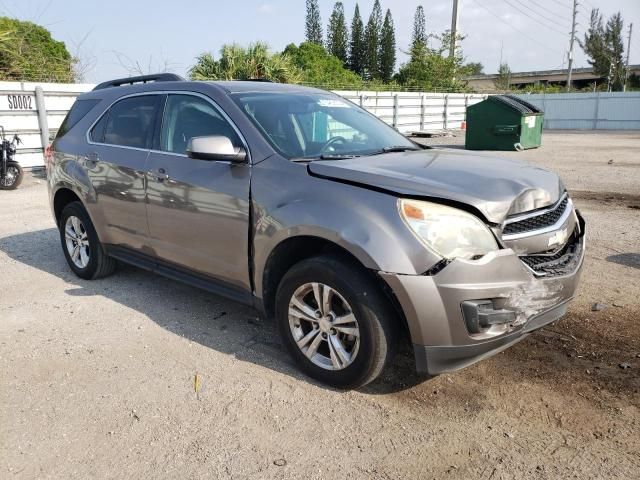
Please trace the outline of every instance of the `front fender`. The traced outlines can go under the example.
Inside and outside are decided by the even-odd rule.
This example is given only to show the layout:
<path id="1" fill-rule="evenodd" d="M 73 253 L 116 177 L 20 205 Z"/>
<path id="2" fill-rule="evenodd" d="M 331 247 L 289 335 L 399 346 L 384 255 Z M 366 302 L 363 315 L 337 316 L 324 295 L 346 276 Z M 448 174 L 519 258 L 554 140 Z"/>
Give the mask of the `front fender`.
<path id="1" fill-rule="evenodd" d="M 256 292 L 261 292 L 264 269 L 270 254 L 280 243 L 290 238 L 305 236 L 320 238 L 336 244 L 349 252 L 368 269 L 411 275 L 422 274 L 441 259 L 427 250 L 408 229 L 399 216 L 396 196 L 360 187 L 309 176 L 304 165 L 296 165 L 284 160 L 285 166 L 277 161 L 268 160 L 254 167 L 252 183 L 254 277 Z"/>

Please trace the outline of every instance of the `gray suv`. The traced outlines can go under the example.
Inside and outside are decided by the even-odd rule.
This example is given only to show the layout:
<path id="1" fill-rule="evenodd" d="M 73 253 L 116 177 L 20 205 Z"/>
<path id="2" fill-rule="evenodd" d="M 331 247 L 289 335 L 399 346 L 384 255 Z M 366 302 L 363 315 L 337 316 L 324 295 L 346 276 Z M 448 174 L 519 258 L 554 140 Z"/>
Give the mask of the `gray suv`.
<path id="1" fill-rule="evenodd" d="M 408 338 L 412 344 L 417 371 L 434 375 L 459 369 L 501 351 L 563 315 L 575 292 L 584 256 L 584 223 L 557 175 L 529 164 L 451 150 L 429 149 L 419 146 L 361 108 L 332 93 L 304 87 L 260 82 L 189 82 L 168 73 L 106 82 L 79 97 L 64 121 L 53 144 L 48 173 L 50 201 L 68 266 L 82 279 L 96 279 L 114 272 L 117 259 L 244 303 L 275 319 L 283 341 L 298 366 L 310 376 L 339 388 L 356 388 L 374 380 L 393 357 L 399 342 Z"/>

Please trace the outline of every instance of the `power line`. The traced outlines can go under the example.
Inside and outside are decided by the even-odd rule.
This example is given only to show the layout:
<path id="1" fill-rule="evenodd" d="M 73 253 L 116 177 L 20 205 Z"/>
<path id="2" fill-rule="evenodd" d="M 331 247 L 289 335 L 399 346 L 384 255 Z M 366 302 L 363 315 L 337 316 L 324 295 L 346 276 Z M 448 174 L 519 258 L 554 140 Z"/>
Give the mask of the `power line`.
<path id="1" fill-rule="evenodd" d="M 509 0 L 504 0 L 505 4 L 506 3 L 528 18 L 545 27 L 562 35 L 565 35 L 566 33 L 559 30 L 544 23 L 538 19 L 537 19 L 533 17 L 525 11 L 521 9 L 515 5 L 509 2 Z"/>
<path id="2" fill-rule="evenodd" d="M 557 4 L 570 10 L 572 9 L 572 7 L 558 0 L 550 0 Z"/>
<path id="3" fill-rule="evenodd" d="M 509 22 L 503 19 L 477 0 L 472 0 L 475 4 L 486 11 L 491 15 L 521 34 L 525 37 L 544 48 L 557 54 L 558 50 L 547 45 L 539 41 L 539 40 L 514 26 Z"/>
<path id="4" fill-rule="evenodd" d="M 559 23 L 554 19 L 549 18 L 541 14 L 540 10 L 544 11 L 550 14 L 555 16 L 564 18 L 563 15 L 559 14 L 558 13 L 548 9 L 549 8 L 541 4 L 534 0 L 528 0 L 528 2 L 538 7 L 539 8 L 535 10 L 520 0 L 515 0 L 520 4 L 521 4 L 538 15 L 554 23 L 564 29 L 566 25 Z"/>

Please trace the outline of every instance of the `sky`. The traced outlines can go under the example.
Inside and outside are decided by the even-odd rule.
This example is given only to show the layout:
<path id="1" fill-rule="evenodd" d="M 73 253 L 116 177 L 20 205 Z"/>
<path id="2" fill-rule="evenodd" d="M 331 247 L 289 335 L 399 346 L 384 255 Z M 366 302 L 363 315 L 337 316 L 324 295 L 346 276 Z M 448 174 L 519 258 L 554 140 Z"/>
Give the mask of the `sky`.
<path id="1" fill-rule="evenodd" d="M 282 50 L 287 44 L 304 42 L 305 0 L 199 0 L 178 2 L 165 0 L 0 0 L 0 14 L 37 23 L 48 28 L 56 39 L 64 41 L 72 54 L 80 58 L 86 82 L 96 82 L 129 75 L 138 63 L 143 71 L 170 71 L 184 75 L 200 53 L 207 51 L 217 54 L 223 44 L 235 42 L 244 45 L 257 41 L 266 41 L 274 51 Z M 496 73 L 501 57 L 514 72 L 560 68 L 566 65 L 566 54 L 569 44 L 572 0 L 460 0 L 459 30 L 466 36 L 461 45 L 467 61 L 482 62 L 486 73 Z M 410 40 L 415 9 L 421 3 L 425 9 L 428 32 L 439 33 L 451 27 L 452 0 L 382 0 L 383 11 L 390 7 L 395 22 L 399 64 L 407 60 L 406 51 Z M 640 0 L 579 0 L 578 39 L 583 37 L 591 7 L 598 7 L 607 16 L 620 11 L 625 21 L 625 50 L 627 27 L 631 21 L 634 25 L 630 63 L 640 65 Z M 325 28 L 334 4 L 334 0 L 319 0 L 323 23 Z M 574 51 L 574 67 L 588 66 L 585 56 L 577 44 Z M 359 0 L 360 10 L 366 24 L 374 0 Z M 345 11 L 350 24 L 356 0 L 344 0 Z"/>

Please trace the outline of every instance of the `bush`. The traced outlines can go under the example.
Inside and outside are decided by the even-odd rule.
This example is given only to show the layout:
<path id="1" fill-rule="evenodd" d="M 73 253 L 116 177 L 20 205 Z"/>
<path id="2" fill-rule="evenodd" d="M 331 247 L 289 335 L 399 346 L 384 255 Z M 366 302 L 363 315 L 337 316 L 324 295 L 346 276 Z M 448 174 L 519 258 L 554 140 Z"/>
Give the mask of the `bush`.
<path id="1" fill-rule="evenodd" d="M 67 49 L 64 43 L 53 39 L 47 29 L 33 23 L 5 17 L 0 17 L 0 79 L 14 81 L 74 82 L 73 68 L 75 61 Z"/>

